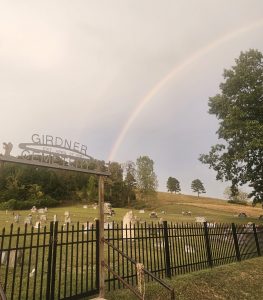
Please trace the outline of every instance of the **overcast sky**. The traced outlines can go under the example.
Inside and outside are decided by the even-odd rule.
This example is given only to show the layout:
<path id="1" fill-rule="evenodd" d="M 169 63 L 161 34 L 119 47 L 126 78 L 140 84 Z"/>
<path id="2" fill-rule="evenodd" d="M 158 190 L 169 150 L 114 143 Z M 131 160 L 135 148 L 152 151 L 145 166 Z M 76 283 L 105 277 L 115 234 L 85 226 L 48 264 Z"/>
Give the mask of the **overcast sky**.
<path id="1" fill-rule="evenodd" d="M 253 48 L 263 51 L 263 0 L 195 0 L 181 1 L 156 0 L 54 1 L 6 1 L 0 0 L 0 143 L 9 141 L 13 143 L 30 142 L 32 133 L 47 134 L 72 139 L 88 146 L 88 153 L 95 158 L 122 162 L 134 160 L 141 155 L 147 155 L 154 160 L 159 183 L 159 190 L 165 191 L 168 176 L 176 177 L 181 183 L 182 193 L 191 194 L 191 180 L 198 178 L 202 180 L 209 196 L 222 198 L 226 184 L 215 180 L 216 173 L 198 161 L 199 154 L 208 152 L 211 146 L 218 142 L 216 134 L 218 123 L 215 117 L 208 114 L 208 98 L 218 93 L 224 67 L 229 68 L 241 52 Z"/>

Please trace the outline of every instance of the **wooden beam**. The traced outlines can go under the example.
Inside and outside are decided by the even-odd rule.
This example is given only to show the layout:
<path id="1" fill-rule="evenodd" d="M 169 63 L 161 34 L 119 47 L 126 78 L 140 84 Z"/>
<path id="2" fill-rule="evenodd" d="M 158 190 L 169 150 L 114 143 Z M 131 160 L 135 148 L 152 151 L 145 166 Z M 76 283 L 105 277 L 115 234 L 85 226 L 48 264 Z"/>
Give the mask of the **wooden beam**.
<path id="1" fill-rule="evenodd" d="M 99 296 L 100 298 L 104 298 L 105 294 L 105 281 L 104 252 L 104 178 L 103 176 L 99 176 L 99 235 L 100 233 L 99 240 L 99 256 L 100 268 L 99 289 Z"/>

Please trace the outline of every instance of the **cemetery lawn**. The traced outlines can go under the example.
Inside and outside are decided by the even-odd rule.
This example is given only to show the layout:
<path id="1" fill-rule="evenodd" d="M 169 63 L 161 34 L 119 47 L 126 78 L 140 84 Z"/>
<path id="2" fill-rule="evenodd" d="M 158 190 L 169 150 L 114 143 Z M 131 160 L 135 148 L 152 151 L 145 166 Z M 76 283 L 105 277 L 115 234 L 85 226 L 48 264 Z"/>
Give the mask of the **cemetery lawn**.
<path id="1" fill-rule="evenodd" d="M 263 258 L 261 257 L 221 266 L 184 275 L 179 275 L 171 280 L 167 280 L 167 283 L 175 288 L 175 296 L 177 300 L 211 300 L 215 299 L 248 300 L 261 300 L 263 296 L 263 287 L 262 283 L 263 279 Z M 170 299 L 168 293 L 159 285 L 151 283 L 146 285 L 146 295 L 145 300 L 155 300 Z M 118 290 L 107 294 L 105 299 L 112 300 L 134 300 L 136 299 L 131 292 L 125 289 L 126 290 Z"/>
<path id="2" fill-rule="evenodd" d="M 261 206 L 253 207 L 249 203 L 247 206 L 230 204 L 223 200 L 205 197 L 200 197 L 177 194 L 178 195 L 161 192 L 157 193 L 157 199 L 153 199 L 149 202 L 151 207 L 151 208 L 146 209 L 144 214 L 139 213 L 139 209 L 127 208 L 114 208 L 116 215 L 107 219 L 105 215 L 105 221 L 108 222 L 114 221 L 115 222 L 120 223 L 127 211 L 132 210 L 137 217 L 139 221 L 152 222 L 158 222 L 161 218 L 169 222 L 178 223 L 191 223 L 195 222 L 195 218 L 202 216 L 206 218 L 208 222 L 227 223 L 245 224 L 248 222 L 253 222 L 257 224 L 262 224 L 263 222 L 258 219 L 263 212 Z M 87 208 L 83 208 L 83 204 L 75 203 L 77 204 L 52 208 L 48 208 L 46 225 L 49 225 L 50 221 L 53 221 L 53 217 L 56 213 L 59 225 L 63 225 L 64 221 L 64 215 L 65 211 L 70 211 L 71 225 L 76 225 L 78 221 L 81 227 L 82 223 L 90 222 L 94 223 L 94 219 L 98 217 L 99 214 L 98 209 L 94 210 L 91 204 Z M 23 229 L 24 219 L 32 212 L 29 210 L 25 210 L 21 211 L 0 211 L 0 229 L 4 228 L 8 229 L 10 224 L 15 220 L 13 214 L 19 213 L 21 216 L 19 224 L 14 224 L 14 229 L 19 226 Z M 157 212 L 158 218 L 156 219 L 150 218 L 149 214 L 153 211 Z M 237 217 L 240 212 L 245 212 L 248 217 L 243 219 Z M 33 225 L 38 219 L 38 213 L 32 213 L 33 217 Z M 183 215 L 182 212 L 187 212 L 190 211 L 192 215 Z"/>

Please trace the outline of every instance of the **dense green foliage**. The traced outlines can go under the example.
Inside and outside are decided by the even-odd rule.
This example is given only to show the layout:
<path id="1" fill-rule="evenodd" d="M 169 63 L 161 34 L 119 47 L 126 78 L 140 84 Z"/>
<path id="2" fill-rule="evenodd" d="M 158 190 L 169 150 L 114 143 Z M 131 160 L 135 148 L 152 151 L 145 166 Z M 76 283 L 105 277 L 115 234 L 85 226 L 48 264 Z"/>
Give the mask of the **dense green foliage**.
<path id="1" fill-rule="evenodd" d="M 254 202 L 263 202 L 263 56 L 261 52 L 252 49 L 244 53 L 242 52 L 236 61 L 236 65 L 230 69 L 224 71 L 224 82 L 220 84 L 220 93 L 209 99 L 209 113 L 215 115 L 219 121 L 218 137 L 225 143 L 214 145 L 208 155 L 201 155 L 200 159 L 203 163 L 207 164 L 217 172 L 217 179 L 224 180 L 228 180 L 232 182 L 231 190 L 233 196 L 238 192 L 238 185 L 248 184 L 253 189 L 249 196 L 252 197 Z"/>
<path id="2" fill-rule="evenodd" d="M 172 193 L 173 192 L 175 192 L 176 193 L 181 191 L 180 184 L 180 183 L 177 179 L 173 177 L 169 177 L 167 181 L 167 190 Z"/>
<path id="3" fill-rule="evenodd" d="M 62 202 L 78 202 L 93 203 L 98 201 L 98 177 L 82 173 L 65 171 L 6 163 L 0 166 L 0 209 L 28 209 L 34 205 L 38 207 L 52 207 L 57 205 Z M 137 187 L 142 196 L 151 195 L 155 190 L 157 181 L 156 176 L 153 171 L 153 161 L 148 157 L 138 158 L 147 164 L 139 164 L 136 169 L 135 163 L 130 161 L 123 165 L 117 162 L 111 162 L 108 167 L 111 174 L 105 181 L 105 201 L 110 203 L 115 207 L 141 206 L 136 197 Z M 103 162 L 93 160 L 93 169 L 105 170 L 106 166 Z M 137 185 L 136 178 L 139 178 L 139 185 Z"/>
<path id="4" fill-rule="evenodd" d="M 204 186 L 200 179 L 196 179 L 192 181 L 191 186 L 192 191 L 197 193 L 198 194 L 198 198 L 201 193 L 206 193 Z"/>

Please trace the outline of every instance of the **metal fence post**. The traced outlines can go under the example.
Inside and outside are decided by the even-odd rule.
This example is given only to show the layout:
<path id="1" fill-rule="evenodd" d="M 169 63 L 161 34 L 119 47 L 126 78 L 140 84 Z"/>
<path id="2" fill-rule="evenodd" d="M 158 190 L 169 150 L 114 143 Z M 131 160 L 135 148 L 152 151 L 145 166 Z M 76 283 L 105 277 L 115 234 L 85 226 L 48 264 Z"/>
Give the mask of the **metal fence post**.
<path id="1" fill-rule="evenodd" d="M 253 223 L 253 230 L 256 244 L 257 252 L 258 252 L 258 256 L 261 256 L 260 246 L 259 245 L 257 233 L 255 223 Z"/>
<path id="2" fill-rule="evenodd" d="M 48 256 L 48 262 L 47 279 L 46 297 L 46 300 L 51 300 L 50 297 L 51 279 L 51 270 L 52 264 L 51 266 L 52 260 L 53 239 L 54 223 L 52 222 L 50 222 L 50 230 L 49 239 Z"/>
<path id="3" fill-rule="evenodd" d="M 212 256 L 210 243 L 208 230 L 207 223 L 208 222 L 204 222 L 204 230 L 205 238 L 207 253 L 207 257 L 210 268 L 211 267 L 212 269 L 213 265 Z"/>
<path id="4" fill-rule="evenodd" d="M 100 241 L 100 235 L 99 220 L 96 220 L 96 284 L 95 282 L 96 286 L 96 290 L 97 288 L 99 291 L 99 287 L 100 271 L 100 261 L 99 257 Z"/>
<path id="5" fill-rule="evenodd" d="M 236 227 L 234 223 L 232 223 L 232 230 L 234 242 L 235 247 L 236 255 L 238 261 L 241 261 L 241 259 L 239 247 L 238 240 L 237 236 Z"/>
<path id="6" fill-rule="evenodd" d="M 54 299 L 55 290 L 55 286 L 56 268 L 56 261 L 57 247 L 57 243 L 58 227 L 58 223 L 57 221 L 53 224 L 56 225 L 52 228 L 54 228 L 53 235 L 52 260 L 51 277 L 51 292 L 50 299 Z"/>
<path id="7" fill-rule="evenodd" d="M 163 231 L 164 239 L 165 253 L 166 271 L 166 276 L 169 278 L 171 278 L 171 271 L 170 254 L 169 247 L 168 230 L 167 221 L 163 221 Z"/>

